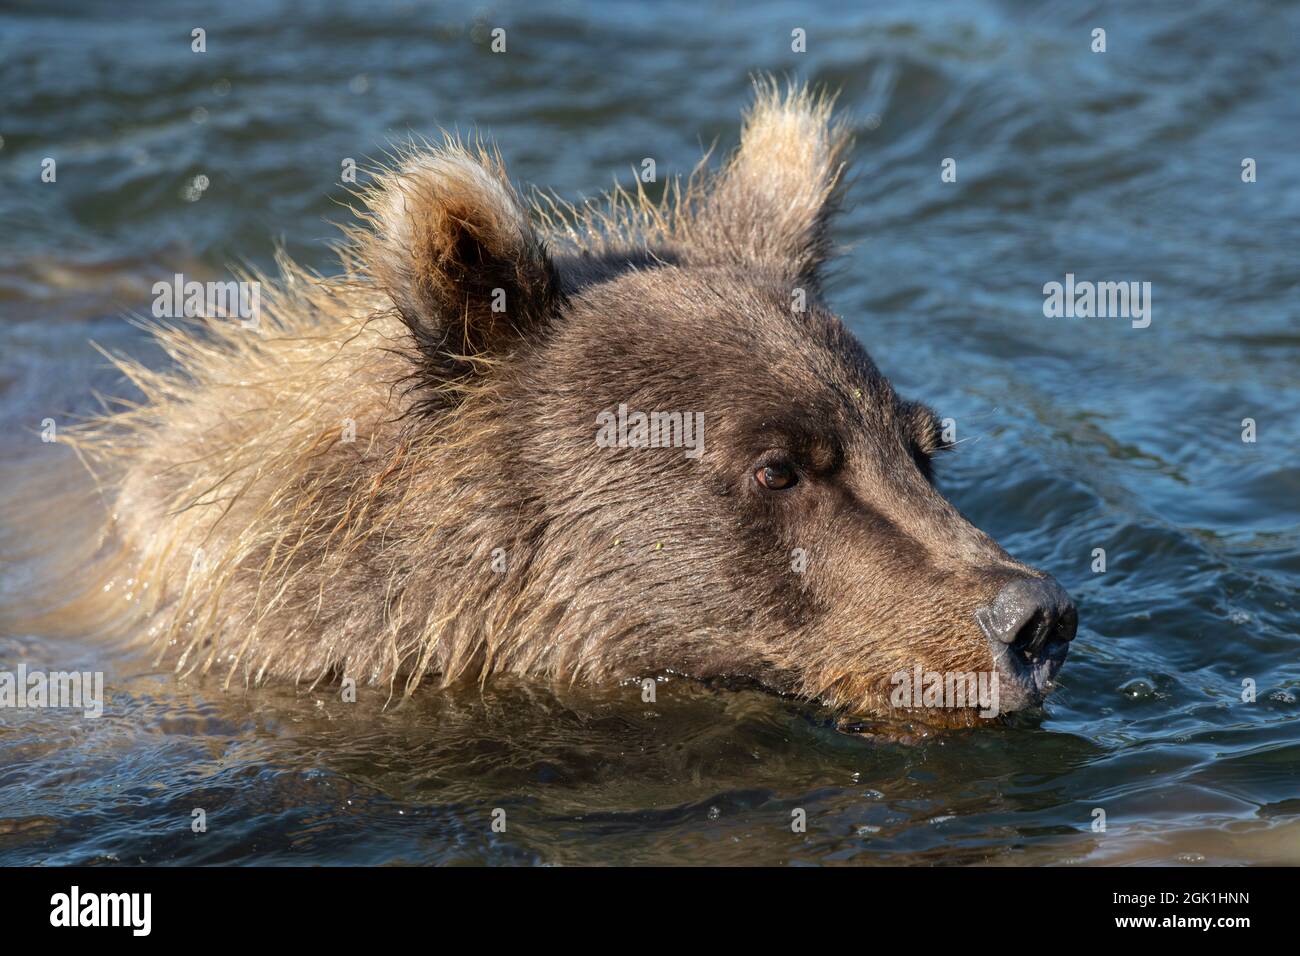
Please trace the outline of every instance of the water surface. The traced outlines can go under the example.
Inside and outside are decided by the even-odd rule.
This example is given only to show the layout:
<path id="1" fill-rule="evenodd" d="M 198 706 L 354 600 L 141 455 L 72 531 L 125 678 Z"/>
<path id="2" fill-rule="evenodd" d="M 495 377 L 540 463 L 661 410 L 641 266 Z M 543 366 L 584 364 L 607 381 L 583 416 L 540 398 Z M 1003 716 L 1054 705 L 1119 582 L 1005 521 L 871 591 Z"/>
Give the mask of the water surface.
<path id="1" fill-rule="evenodd" d="M 651 706 L 634 685 L 562 690 L 508 682 L 418 697 L 395 709 L 371 693 L 349 706 L 332 690 L 221 691 L 84 643 L 0 635 L 0 668 L 106 669 L 110 693 L 106 716 L 90 721 L 64 711 L 0 711 L 0 863 L 1182 863 L 1300 862 L 1300 521 L 1300 347 L 1296 295 L 1300 241 L 1300 7 L 1249 2 L 1142 4 L 847 4 L 811 14 L 797 6 L 706 3 L 483 6 L 272 0 L 235 4 L 61 4 L 41 0 L 0 14 L 0 408 L 6 455 L 39 454 L 40 420 L 87 410 L 92 388 L 122 392 L 86 340 L 150 354 L 121 311 L 146 307 L 152 283 L 176 273 L 217 278 L 234 261 L 268 265 L 277 247 L 326 272 L 347 194 L 338 179 L 343 158 L 379 157 L 388 142 L 446 127 L 491 133 L 516 176 L 573 198 L 596 193 L 651 156 L 663 175 L 689 171 L 704 145 L 732 146 L 751 71 L 786 71 L 839 90 L 857 130 L 856 179 L 835 237 L 847 250 L 830 298 L 903 392 L 927 400 L 958 423 L 960 449 L 940 465 L 940 486 L 968 516 L 1025 561 L 1051 570 L 1080 602 L 1082 629 L 1047 709 L 992 728 L 901 746 L 838 734 L 826 714 L 761 693 L 664 680 Z M 1092 280 L 1152 282 L 1153 322 L 1044 318 L 1042 286 L 1069 273 Z M 507 28 L 508 55 L 487 51 L 488 30 Z M 38 182 L 44 157 L 58 159 L 57 184 Z M 808 53 L 789 52 L 792 28 L 808 30 Z M 208 53 L 190 52 L 192 28 L 207 29 Z M 957 159 L 958 183 L 940 182 L 940 162 Z M 1093 28 L 1107 29 L 1107 53 L 1090 52 Z M 1241 182 L 1244 157 L 1257 160 L 1258 182 Z M 207 811 L 208 833 L 191 833 L 193 810 Z M 1257 421 L 1258 441 L 1242 442 L 1242 419 Z M 1092 571 L 1095 548 L 1106 549 L 1107 571 Z M 801 808 L 808 832 L 789 827 Z"/>

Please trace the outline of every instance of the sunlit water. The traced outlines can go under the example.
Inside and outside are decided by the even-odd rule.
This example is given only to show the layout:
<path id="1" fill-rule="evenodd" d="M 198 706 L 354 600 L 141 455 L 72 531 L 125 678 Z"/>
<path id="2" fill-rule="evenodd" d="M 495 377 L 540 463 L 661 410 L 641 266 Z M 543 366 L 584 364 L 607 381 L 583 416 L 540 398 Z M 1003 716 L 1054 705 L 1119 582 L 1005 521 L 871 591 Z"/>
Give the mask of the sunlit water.
<path id="1" fill-rule="evenodd" d="M 956 420 L 963 443 L 941 466 L 940 484 L 964 512 L 1021 558 L 1052 571 L 1080 602 L 1082 629 L 1047 710 L 999 727 L 896 746 L 837 733 L 827 714 L 761 693 L 666 680 L 648 705 L 634 685 L 570 691 L 509 683 L 418 697 L 398 709 L 368 695 L 344 705 L 335 689 L 233 691 L 187 682 L 93 645 L 0 635 L 0 668 L 107 669 L 110 702 L 99 721 L 62 711 L 0 710 L 0 863 L 823 863 L 1300 862 L 1300 647 L 1296 595 L 1300 571 L 1300 339 L 1296 293 L 1300 244 L 1300 9 L 1247 2 L 1142 5 L 852 4 L 830 13 L 706 3 L 485 8 L 479 21 L 429 3 L 372 7 L 358 2 L 116 5 L 41 2 L 0 16 L 0 399 L 6 454 L 40 454 L 40 420 L 88 408 L 91 388 L 116 389 L 87 340 L 150 354 L 119 312 L 146 306 L 150 284 L 175 273 L 218 276 L 234 260 L 267 265 L 277 242 L 304 263 L 329 270 L 344 157 L 362 160 L 408 134 L 479 127 L 496 138 L 515 176 L 572 197 L 595 193 L 651 156 L 662 175 L 689 170 L 704 144 L 732 145 L 752 70 L 788 71 L 838 89 L 857 126 L 856 180 L 835 237 L 849 249 L 830 297 L 898 386 Z M 1153 283 L 1153 321 L 1044 318 L 1042 286 L 1065 277 Z M 487 52 L 488 30 L 507 27 L 508 55 Z M 789 52 L 792 28 L 808 30 L 808 53 Z M 44 157 L 57 158 L 57 184 L 38 181 Z M 207 30 L 208 53 L 190 52 L 192 28 Z M 940 162 L 957 159 L 958 183 L 940 182 Z M 1107 53 L 1089 51 L 1094 27 L 1107 29 Z M 1243 158 L 1257 160 L 1258 182 L 1241 182 Z M 1257 422 L 1258 441 L 1242 442 L 1242 419 Z M 207 833 L 191 832 L 194 809 L 207 812 Z M 807 833 L 791 832 L 794 810 L 806 811 Z M 1107 571 L 1093 573 L 1094 548 L 1106 549 Z"/>

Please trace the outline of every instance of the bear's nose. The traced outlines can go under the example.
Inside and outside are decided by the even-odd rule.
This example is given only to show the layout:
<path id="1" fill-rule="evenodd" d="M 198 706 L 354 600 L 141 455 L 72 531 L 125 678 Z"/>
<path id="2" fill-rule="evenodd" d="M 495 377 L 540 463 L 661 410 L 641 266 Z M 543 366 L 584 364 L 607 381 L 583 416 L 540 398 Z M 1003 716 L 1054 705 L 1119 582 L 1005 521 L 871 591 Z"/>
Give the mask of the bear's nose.
<path id="1" fill-rule="evenodd" d="M 1014 650 L 1031 657 L 1048 643 L 1072 641 L 1077 629 L 1078 616 L 1076 607 L 1065 590 L 1050 575 L 1042 578 L 1018 577 L 1005 584 L 990 606 L 977 611 L 977 619 L 989 638 L 1011 646 Z"/>

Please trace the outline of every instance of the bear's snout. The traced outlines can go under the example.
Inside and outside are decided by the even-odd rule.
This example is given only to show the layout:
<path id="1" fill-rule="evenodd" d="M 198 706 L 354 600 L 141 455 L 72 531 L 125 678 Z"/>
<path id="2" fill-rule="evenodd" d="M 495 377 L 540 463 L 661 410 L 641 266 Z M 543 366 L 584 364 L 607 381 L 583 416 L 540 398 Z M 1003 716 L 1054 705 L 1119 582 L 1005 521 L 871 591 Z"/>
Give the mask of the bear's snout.
<path id="1" fill-rule="evenodd" d="M 1010 692 L 1003 695 L 1004 709 L 1011 710 L 1040 703 L 1052 687 L 1052 681 L 1064 662 L 1078 626 L 1077 608 L 1067 593 L 1053 577 L 1046 575 L 1040 577 L 1018 576 L 1005 583 L 990 605 L 976 611 L 976 619 L 991 645 L 996 668 L 1001 680 L 1008 685 Z"/>

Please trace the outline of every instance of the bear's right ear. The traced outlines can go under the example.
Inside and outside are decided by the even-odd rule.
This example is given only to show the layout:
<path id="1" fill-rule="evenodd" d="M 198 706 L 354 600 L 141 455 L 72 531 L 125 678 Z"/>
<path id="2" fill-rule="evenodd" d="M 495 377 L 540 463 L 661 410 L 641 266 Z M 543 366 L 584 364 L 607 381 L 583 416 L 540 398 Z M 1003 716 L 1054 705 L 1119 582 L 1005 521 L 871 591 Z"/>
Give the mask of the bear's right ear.
<path id="1" fill-rule="evenodd" d="M 408 156 L 402 168 L 379 176 L 375 185 L 363 193 L 373 230 L 362 238 L 360 259 L 394 303 L 418 350 L 416 379 L 439 388 L 476 371 L 480 360 L 499 357 L 539 330 L 553 313 L 562 295 L 556 271 L 497 154 L 449 141 L 440 149 Z"/>
<path id="2" fill-rule="evenodd" d="M 698 261 L 743 263 L 765 267 L 815 287 L 822 267 L 831 254 L 828 225 L 843 190 L 846 159 L 852 145 L 848 125 L 832 117 L 833 100 L 792 82 L 783 86 L 774 79 L 756 79 L 756 100 L 746 116 L 739 147 L 714 180 L 692 226 L 691 256 Z"/>

